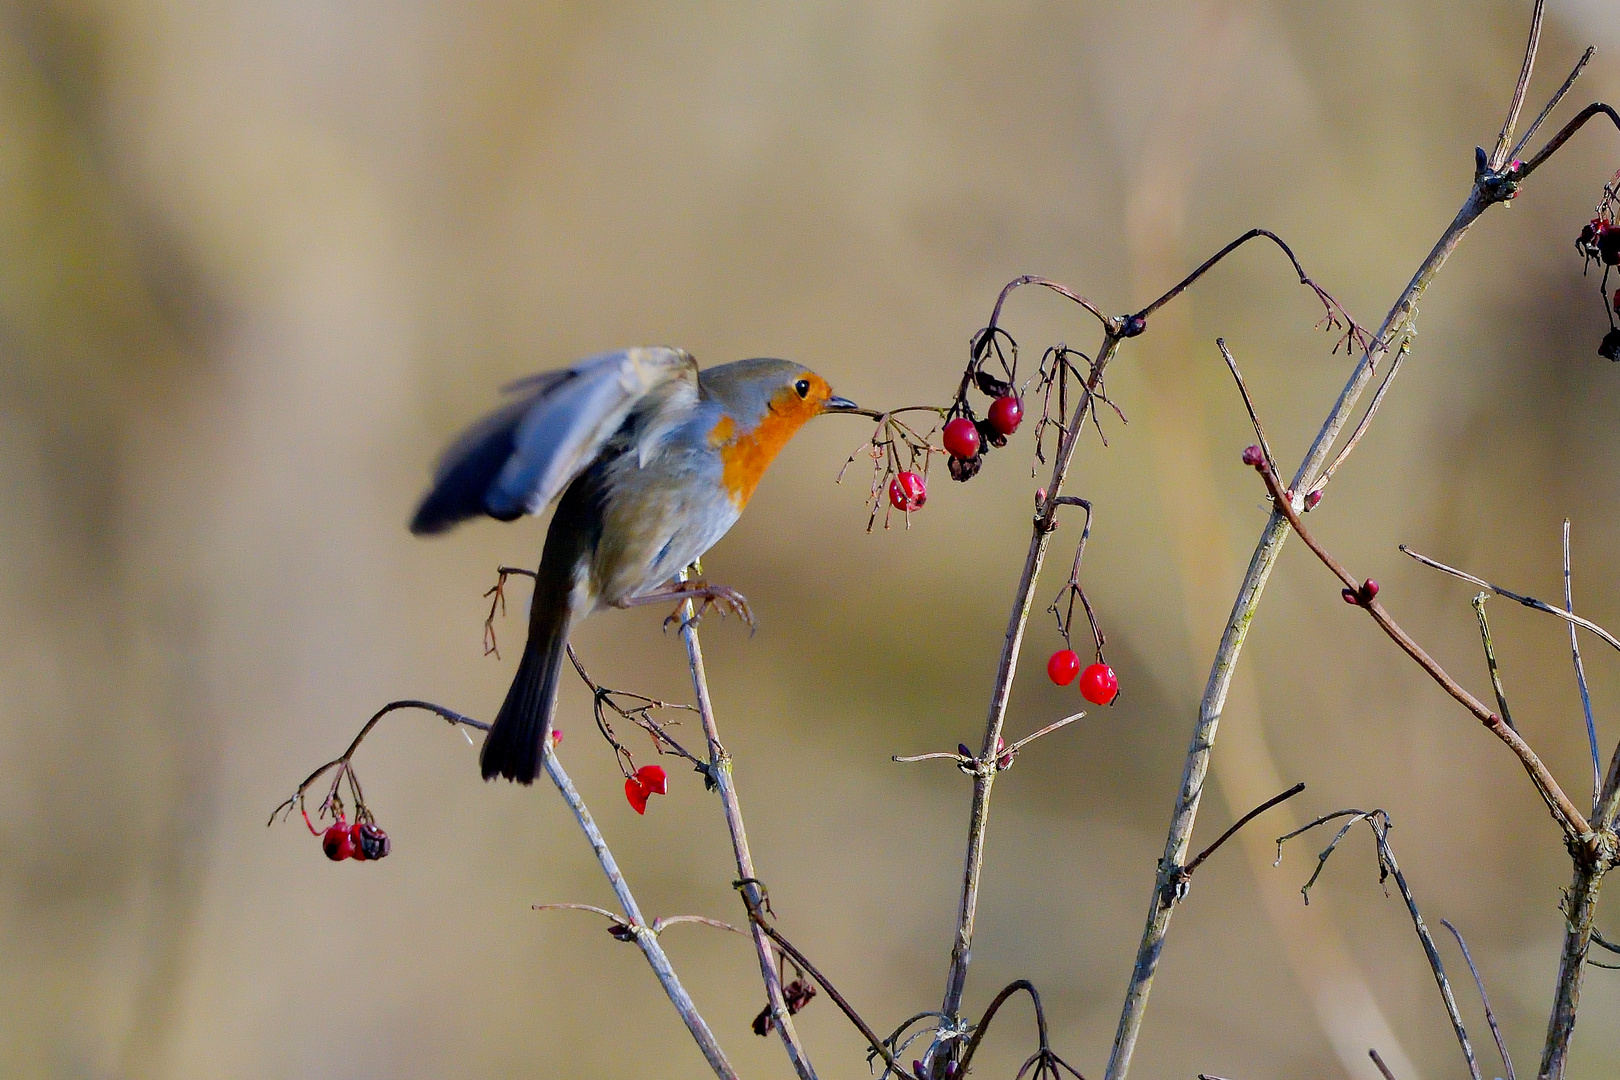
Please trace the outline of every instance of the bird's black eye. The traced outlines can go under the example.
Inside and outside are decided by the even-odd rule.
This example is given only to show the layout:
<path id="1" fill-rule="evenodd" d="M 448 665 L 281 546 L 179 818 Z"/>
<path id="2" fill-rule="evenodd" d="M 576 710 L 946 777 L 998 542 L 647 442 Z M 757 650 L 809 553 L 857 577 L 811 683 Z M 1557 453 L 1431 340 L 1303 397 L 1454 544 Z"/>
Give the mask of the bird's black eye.
<path id="1" fill-rule="evenodd" d="M 806 379 L 800 379 L 794 385 L 795 390 L 801 398 L 807 397 L 810 389 L 810 382 Z"/>

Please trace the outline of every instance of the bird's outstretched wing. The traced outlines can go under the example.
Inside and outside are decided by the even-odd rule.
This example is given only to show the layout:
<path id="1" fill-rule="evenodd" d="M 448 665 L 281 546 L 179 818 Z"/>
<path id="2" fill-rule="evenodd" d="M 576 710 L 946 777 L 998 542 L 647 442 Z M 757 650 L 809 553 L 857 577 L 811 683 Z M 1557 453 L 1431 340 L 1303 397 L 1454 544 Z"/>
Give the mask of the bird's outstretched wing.
<path id="1" fill-rule="evenodd" d="M 409 528 L 417 535 L 443 532 L 466 518 L 487 514 L 503 521 L 541 512 L 592 461 L 646 395 L 675 383 L 688 384 L 693 402 L 697 395 L 697 364 L 684 350 L 661 347 L 638 347 L 591 357 L 563 370 L 530 377 L 505 388 L 515 397 L 467 429 L 445 452 L 436 470 L 433 485 L 420 504 Z M 684 395 L 686 386 L 674 388 Z"/>

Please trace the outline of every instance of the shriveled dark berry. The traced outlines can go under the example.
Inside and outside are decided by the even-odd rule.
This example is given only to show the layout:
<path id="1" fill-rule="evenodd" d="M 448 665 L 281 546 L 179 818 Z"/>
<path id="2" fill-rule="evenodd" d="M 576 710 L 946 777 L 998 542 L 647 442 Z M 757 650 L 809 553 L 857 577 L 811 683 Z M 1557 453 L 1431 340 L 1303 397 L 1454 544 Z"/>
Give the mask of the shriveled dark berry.
<path id="1" fill-rule="evenodd" d="M 1614 361 L 1620 361 L 1620 329 L 1611 329 L 1602 340 L 1598 353 L 1602 357 Z"/>
<path id="2" fill-rule="evenodd" d="M 1596 240 L 1596 248 L 1599 256 L 1604 265 L 1609 266 L 1620 265 L 1620 227 L 1612 226 L 1601 231 Z"/>
<path id="3" fill-rule="evenodd" d="M 947 463 L 947 468 L 952 479 L 961 482 L 965 482 L 977 475 L 983 465 L 983 456 L 981 452 L 969 458 L 961 458 L 951 457 Z"/>
<path id="4" fill-rule="evenodd" d="M 376 860 L 386 857 L 391 851 L 391 840 L 383 829 L 371 822 L 365 822 L 356 827 L 355 847 L 358 857 L 363 856 L 367 860 Z"/>
<path id="5" fill-rule="evenodd" d="M 975 382 L 980 391 L 990 398 L 997 398 L 1011 394 L 1013 389 L 1010 383 L 1004 381 L 981 369 L 975 376 Z"/>
<path id="6" fill-rule="evenodd" d="M 983 444 L 988 447 L 998 448 L 1005 447 L 1008 441 L 1007 436 L 999 431 L 986 420 L 978 420 L 976 426 Z"/>

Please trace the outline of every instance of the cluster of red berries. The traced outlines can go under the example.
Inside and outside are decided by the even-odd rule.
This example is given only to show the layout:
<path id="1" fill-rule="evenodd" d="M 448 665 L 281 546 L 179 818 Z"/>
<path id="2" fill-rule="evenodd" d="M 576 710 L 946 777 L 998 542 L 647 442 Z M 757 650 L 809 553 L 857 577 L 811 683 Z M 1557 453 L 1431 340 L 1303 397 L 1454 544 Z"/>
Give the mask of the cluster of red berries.
<path id="1" fill-rule="evenodd" d="M 947 421 L 942 432 L 943 445 L 949 456 L 949 470 L 953 479 L 964 482 L 976 475 L 982 466 L 984 453 L 989 449 L 1003 447 L 1022 423 L 1025 407 L 1012 384 L 979 369 L 973 377 L 978 389 L 992 399 L 984 419 L 974 419 L 965 397 L 959 399 L 953 411 L 959 413 Z"/>
<path id="2" fill-rule="evenodd" d="M 1048 661 L 1047 671 L 1050 678 L 1057 686 L 1067 686 L 1079 675 L 1079 687 L 1082 697 L 1096 705 L 1108 705 L 1117 698 L 1119 687 L 1117 676 L 1111 667 L 1100 660 L 1080 671 L 1080 657 L 1074 650 L 1066 648 L 1054 653 Z"/>
<path id="3" fill-rule="evenodd" d="M 370 821 L 357 820 L 351 826 L 340 812 L 333 824 L 322 835 L 322 846 L 326 857 L 333 861 L 352 859 L 358 862 L 378 860 L 387 856 L 391 850 L 391 842 L 385 831 Z"/>
<path id="4" fill-rule="evenodd" d="M 640 768 L 625 780 L 625 790 L 627 799 L 633 809 L 639 814 L 644 814 L 650 795 L 664 795 L 667 791 L 667 773 L 660 765 L 648 765 Z"/>
<path id="5" fill-rule="evenodd" d="M 984 448 L 1005 446 L 1009 436 L 1015 433 L 1023 418 L 1023 406 L 1010 385 L 996 380 L 995 387 L 1006 391 L 993 399 L 985 420 L 976 421 L 965 415 L 959 415 L 949 420 L 943 428 L 942 441 L 949 458 L 949 470 L 954 480 L 965 481 L 976 475 L 982 465 Z M 926 480 L 920 473 L 908 470 L 899 473 L 889 482 L 888 493 L 891 506 L 908 514 L 922 507 L 927 499 Z"/>

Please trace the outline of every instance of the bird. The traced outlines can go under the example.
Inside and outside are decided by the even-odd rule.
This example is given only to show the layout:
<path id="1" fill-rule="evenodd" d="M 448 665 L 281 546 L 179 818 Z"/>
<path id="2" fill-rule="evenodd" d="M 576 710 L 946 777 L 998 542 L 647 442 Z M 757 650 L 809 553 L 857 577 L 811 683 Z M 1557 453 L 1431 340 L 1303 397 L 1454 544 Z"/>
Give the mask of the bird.
<path id="1" fill-rule="evenodd" d="M 527 641 L 514 679 L 480 752 L 482 776 L 533 784 L 548 751 L 562 663 L 573 624 L 598 610 L 695 599 L 753 620 L 742 594 L 698 580 L 674 580 L 724 536 L 741 514 L 774 457 L 807 421 L 822 413 L 861 412 L 854 402 L 834 394 L 826 380 L 800 364 L 775 358 L 745 359 L 704 369 L 682 348 L 645 346 L 598 354 L 565 369 L 537 374 L 508 385 L 502 405 L 470 426 L 447 447 L 409 525 L 414 535 L 442 534 L 464 520 L 486 515 L 504 522 L 542 513 L 556 499 L 536 576 Z"/>

